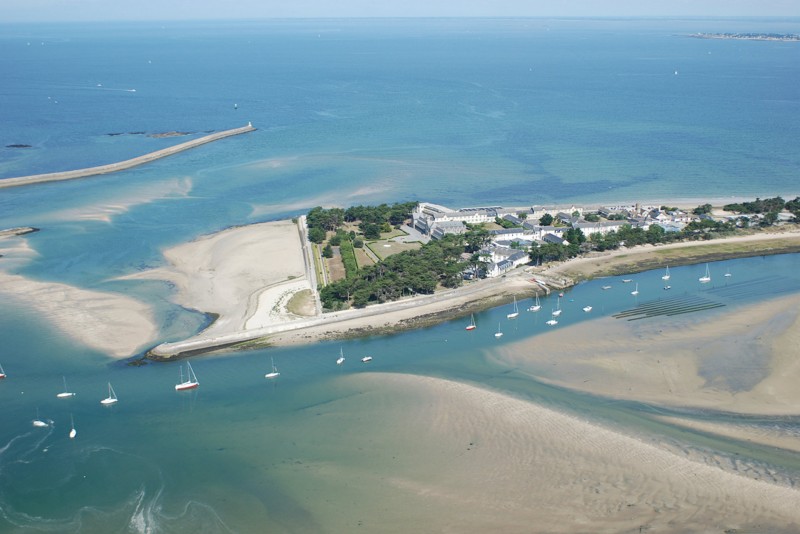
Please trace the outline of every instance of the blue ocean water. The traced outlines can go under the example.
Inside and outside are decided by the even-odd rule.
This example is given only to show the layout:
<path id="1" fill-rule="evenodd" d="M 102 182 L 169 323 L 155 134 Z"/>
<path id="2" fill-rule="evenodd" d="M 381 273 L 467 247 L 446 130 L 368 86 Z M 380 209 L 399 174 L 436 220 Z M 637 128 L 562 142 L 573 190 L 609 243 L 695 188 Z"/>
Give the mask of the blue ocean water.
<path id="1" fill-rule="evenodd" d="M 116 277 L 162 264 L 162 249 L 229 226 L 293 216 L 314 206 L 420 200 L 459 206 L 717 198 L 796 193 L 800 129 L 800 46 L 795 43 L 687 39 L 692 32 L 796 32 L 797 20 L 724 20 L 438 19 L 434 20 L 316 20 L 260 22 L 1 26 L 0 36 L 0 178 L 85 167 L 125 159 L 213 131 L 252 123 L 259 129 L 124 172 L 80 180 L 0 190 L 0 227 L 35 226 L 43 230 L 27 239 L 36 257 L 12 271 L 26 277 L 127 294 L 152 304 L 162 322 L 165 340 L 199 329 L 204 318 L 170 304 L 168 285 L 116 282 Z M 20 302 L 4 302 L 0 309 L 1 361 L 10 377 L 0 385 L 0 530 L 147 531 L 251 531 L 255 528 L 319 531 L 319 503 L 328 498 L 347 511 L 356 490 L 331 487 L 336 496 L 309 497 L 321 479 L 301 474 L 298 466 L 329 462 L 352 474 L 373 467 L 340 427 L 342 412 L 331 422 L 309 407 L 330 406 L 364 392 L 351 375 L 331 365 L 341 346 L 348 355 L 377 354 L 372 371 L 427 374 L 477 383 L 580 413 L 621 418 L 642 408 L 621 406 L 616 416 L 599 413 L 592 400 L 531 381 L 511 380 L 485 357 L 498 342 L 491 334 L 507 310 L 491 310 L 479 315 L 479 335 L 465 339 L 460 322 L 395 336 L 196 360 L 203 389 L 189 395 L 175 396 L 176 364 L 126 367 L 73 342 Z M 796 256 L 730 261 L 714 270 L 733 269 L 738 284 L 756 283 L 764 291 L 715 296 L 728 309 L 798 290 Z M 605 295 L 594 282 L 576 287 L 564 301 L 563 327 L 588 318 L 577 306 L 591 303 L 595 315 L 608 315 L 632 306 L 628 291 Z M 529 314 L 504 332 L 503 344 L 545 332 L 544 316 Z M 696 266 L 673 269 L 674 291 L 698 292 Z M 660 298 L 660 272 L 641 275 L 641 299 Z M 271 354 L 281 366 L 281 381 L 265 385 L 262 373 Z M 789 470 L 798 469 L 793 460 L 755 449 L 750 454 Z M 111 410 L 99 409 L 109 379 L 122 400 Z M 67 403 L 55 398 L 64 375 L 79 396 Z M 37 411 L 56 426 L 40 432 L 29 425 Z M 71 414 L 77 422 L 79 441 L 65 438 Z M 187 137 L 153 138 L 145 134 L 186 131 Z"/>

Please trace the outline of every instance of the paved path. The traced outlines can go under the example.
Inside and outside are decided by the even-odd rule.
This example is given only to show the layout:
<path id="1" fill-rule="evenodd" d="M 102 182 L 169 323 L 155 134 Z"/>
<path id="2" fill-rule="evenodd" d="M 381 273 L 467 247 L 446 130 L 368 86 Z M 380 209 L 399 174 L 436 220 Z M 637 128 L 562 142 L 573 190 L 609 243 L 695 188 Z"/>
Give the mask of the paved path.
<path id="1" fill-rule="evenodd" d="M 193 148 L 197 146 L 228 137 L 254 131 L 254 128 L 249 122 L 247 126 L 219 132 L 134 158 L 120 162 L 88 168 L 59 172 L 0 179 L 0 188 L 6 188 L 38 183 L 67 180 L 116 172 L 137 166 Z"/>

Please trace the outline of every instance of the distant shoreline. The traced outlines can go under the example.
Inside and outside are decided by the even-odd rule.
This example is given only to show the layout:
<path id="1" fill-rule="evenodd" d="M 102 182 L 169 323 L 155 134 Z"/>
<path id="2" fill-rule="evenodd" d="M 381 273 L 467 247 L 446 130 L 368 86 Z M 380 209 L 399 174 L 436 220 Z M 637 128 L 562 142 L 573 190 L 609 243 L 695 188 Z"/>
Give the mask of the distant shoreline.
<path id="1" fill-rule="evenodd" d="M 703 39 L 739 40 L 764 41 L 795 42 L 800 42 L 800 35 L 794 34 L 753 33 L 697 33 L 688 35 L 689 37 Z"/>
<path id="2" fill-rule="evenodd" d="M 0 179 L 0 188 L 7 188 L 39 183 L 68 180 L 103 174 L 109 174 L 141 165 L 208 143 L 225 138 L 250 132 L 257 130 L 249 122 L 246 126 L 214 133 L 206 136 L 130 159 L 115 163 L 75 170 Z"/>

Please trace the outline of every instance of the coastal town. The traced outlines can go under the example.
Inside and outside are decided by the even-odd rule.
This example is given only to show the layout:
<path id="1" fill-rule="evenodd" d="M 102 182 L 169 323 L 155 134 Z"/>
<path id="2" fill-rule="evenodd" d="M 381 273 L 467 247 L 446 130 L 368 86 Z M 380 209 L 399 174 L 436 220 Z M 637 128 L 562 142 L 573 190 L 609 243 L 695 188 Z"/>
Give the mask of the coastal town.
<path id="1" fill-rule="evenodd" d="M 171 266 L 132 275 L 127 278 L 170 280 L 178 287 L 177 303 L 218 317 L 208 328 L 185 340 L 159 344 L 148 351 L 148 357 L 160 360 L 219 350 L 308 343 L 397 332 L 437 324 L 506 303 L 515 297 L 560 292 L 582 279 L 662 268 L 664 253 L 670 251 L 670 266 L 758 255 L 800 252 L 800 235 L 796 223 L 797 199 L 787 202 L 779 197 L 714 207 L 707 203 L 698 206 L 622 205 L 589 208 L 577 205 L 557 207 L 490 207 L 455 209 L 429 203 L 370 207 L 315 209 L 293 221 L 279 221 L 232 228 L 165 252 Z M 537 251 L 579 251 L 568 260 L 532 261 Z M 282 250 L 281 262 L 252 263 L 253 255 L 267 257 L 276 249 Z M 358 213 L 366 219 L 394 218 L 396 225 L 352 219 Z M 464 252 L 466 240 L 476 238 L 473 252 Z M 217 272 L 213 285 L 207 279 L 206 272 Z M 576 236 L 585 236 L 582 244 L 568 242 Z M 631 237 L 627 242 L 614 241 L 619 235 Z M 596 249 L 613 241 L 617 248 Z M 771 210 L 780 203 L 781 211 Z"/>

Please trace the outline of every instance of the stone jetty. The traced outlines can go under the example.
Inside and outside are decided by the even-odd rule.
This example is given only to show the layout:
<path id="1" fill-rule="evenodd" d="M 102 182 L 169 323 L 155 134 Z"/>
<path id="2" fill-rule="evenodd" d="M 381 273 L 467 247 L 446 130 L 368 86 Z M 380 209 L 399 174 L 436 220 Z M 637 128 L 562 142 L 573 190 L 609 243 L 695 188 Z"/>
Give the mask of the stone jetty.
<path id="1" fill-rule="evenodd" d="M 82 169 L 9 178 L 0 179 L 0 188 L 13 187 L 37 183 L 67 180 L 121 171 L 181 152 L 201 145 L 229 137 L 254 131 L 255 129 L 249 122 L 246 126 L 218 132 L 196 139 L 130 159 L 115 163 Z"/>

